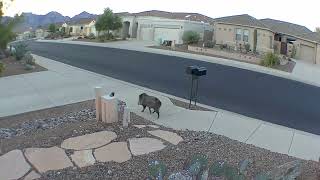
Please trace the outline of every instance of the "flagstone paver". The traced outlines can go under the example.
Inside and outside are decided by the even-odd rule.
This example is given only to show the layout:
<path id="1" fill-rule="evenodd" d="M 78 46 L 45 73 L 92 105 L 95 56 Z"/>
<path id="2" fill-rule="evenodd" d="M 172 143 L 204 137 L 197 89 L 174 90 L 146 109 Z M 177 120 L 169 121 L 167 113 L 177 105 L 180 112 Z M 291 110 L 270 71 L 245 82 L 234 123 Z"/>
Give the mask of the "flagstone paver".
<path id="1" fill-rule="evenodd" d="M 117 137 L 116 133 L 109 131 L 102 131 L 96 133 L 88 134 L 81 136 L 71 138 L 64 140 L 61 146 L 61 147 L 65 149 L 84 150 L 96 148 L 103 146 L 109 143 Z"/>
<path id="2" fill-rule="evenodd" d="M 29 171 L 31 167 L 30 166 L 26 161 L 21 150 L 13 150 L 5 154 L 0 157 L 0 178 L 1 180 L 12 179 L 18 179 L 22 177 Z"/>
<path id="3" fill-rule="evenodd" d="M 183 138 L 175 133 L 167 131 L 161 130 L 156 130 L 152 131 L 149 131 L 147 132 L 162 139 L 171 143 L 172 144 L 176 145 L 179 144 L 182 140 L 183 142 Z"/>
<path id="4" fill-rule="evenodd" d="M 145 128 L 147 126 L 145 125 L 132 125 L 135 127 L 141 129 L 141 128 Z"/>
<path id="5" fill-rule="evenodd" d="M 127 143 L 125 142 L 115 142 L 103 147 L 96 149 L 94 153 L 95 156 L 97 161 L 103 162 L 107 162 L 112 161 L 120 163 L 127 161 L 131 159 L 131 154 L 127 146 Z"/>
<path id="6" fill-rule="evenodd" d="M 129 139 L 130 149 L 132 154 L 135 156 L 146 154 L 150 154 L 149 153 L 161 150 L 166 147 L 163 143 L 163 142 L 157 139 L 151 138 L 131 138 L 133 139 Z"/>
<path id="7" fill-rule="evenodd" d="M 73 165 L 69 158 L 67 156 L 64 150 L 58 147 L 52 147 L 50 148 L 27 148 L 25 151 L 25 155 L 29 162 L 41 173 L 43 173 L 50 170 L 56 170 L 63 169 L 68 167 L 72 167 Z"/>
<path id="8" fill-rule="evenodd" d="M 84 150 L 82 151 L 75 151 L 74 154 L 71 155 L 72 160 L 77 166 L 81 168 L 84 167 L 93 165 L 95 163 L 95 159 L 92 153 L 92 150 Z"/>
<path id="9" fill-rule="evenodd" d="M 160 127 L 156 125 L 149 125 L 147 126 L 155 129 L 158 129 Z"/>
<path id="10" fill-rule="evenodd" d="M 41 176 L 37 173 L 35 171 L 31 171 L 24 179 L 25 180 L 32 180 L 39 179 Z"/>

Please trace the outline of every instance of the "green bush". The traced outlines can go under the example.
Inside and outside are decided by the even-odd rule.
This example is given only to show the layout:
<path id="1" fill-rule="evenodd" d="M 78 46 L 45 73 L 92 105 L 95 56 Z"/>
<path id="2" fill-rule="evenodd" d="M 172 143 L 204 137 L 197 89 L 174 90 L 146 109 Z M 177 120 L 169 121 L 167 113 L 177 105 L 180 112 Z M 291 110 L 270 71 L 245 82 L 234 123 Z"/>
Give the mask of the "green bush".
<path id="1" fill-rule="evenodd" d="M 0 63 L 0 76 L 2 74 L 5 69 L 5 65 L 1 62 Z"/>
<path id="2" fill-rule="evenodd" d="M 261 65 L 268 67 L 273 67 L 280 64 L 280 62 L 279 57 L 275 54 L 271 52 L 268 52 L 264 57 L 261 63 Z"/>
<path id="3" fill-rule="evenodd" d="M 212 48 L 216 45 L 216 41 L 215 40 L 213 41 L 208 41 L 204 43 L 204 47 L 211 48 Z"/>
<path id="4" fill-rule="evenodd" d="M 248 43 L 247 42 L 244 46 L 247 53 L 250 52 L 250 44 Z"/>
<path id="5" fill-rule="evenodd" d="M 90 33 L 88 37 L 88 39 L 95 39 L 95 35 L 92 33 Z"/>
<path id="6" fill-rule="evenodd" d="M 23 60 L 27 63 L 25 64 L 34 65 L 35 65 L 35 60 L 29 51 L 28 53 L 26 53 L 24 57 L 23 56 Z"/>
<path id="7" fill-rule="evenodd" d="M 293 46 L 292 49 L 291 56 L 289 57 L 294 58 L 295 58 L 297 51 L 297 50 L 296 46 Z"/>
<path id="8" fill-rule="evenodd" d="M 200 38 L 200 37 L 199 33 L 198 33 L 194 31 L 188 31 L 184 32 L 184 33 L 182 38 L 184 43 L 187 44 L 195 44 L 199 42 Z"/>
<path id="9" fill-rule="evenodd" d="M 15 51 L 14 55 L 16 59 L 16 60 L 20 60 L 24 57 L 27 52 L 27 45 L 23 43 L 19 43 L 19 44 L 15 46 Z"/>

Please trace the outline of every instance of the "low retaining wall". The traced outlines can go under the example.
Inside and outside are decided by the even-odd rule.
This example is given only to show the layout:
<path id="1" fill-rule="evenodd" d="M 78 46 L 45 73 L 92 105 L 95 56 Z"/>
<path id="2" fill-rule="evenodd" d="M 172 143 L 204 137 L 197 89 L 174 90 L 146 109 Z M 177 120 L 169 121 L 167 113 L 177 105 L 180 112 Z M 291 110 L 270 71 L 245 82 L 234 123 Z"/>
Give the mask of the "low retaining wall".
<path id="1" fill-rule="evenodd" d="M 189 45 L 188 48 L 189 51 L 195 52 L 202 53 L 206 54 L 211 55 L 233 59 L 246 62 L 257 64 L 260 64 L 261 60 L 261 59 L 255 56 L 254 56 L 247 54 L 238 53 L 225 51 L 212 48 L 208 48 L 192 46 Z"/>

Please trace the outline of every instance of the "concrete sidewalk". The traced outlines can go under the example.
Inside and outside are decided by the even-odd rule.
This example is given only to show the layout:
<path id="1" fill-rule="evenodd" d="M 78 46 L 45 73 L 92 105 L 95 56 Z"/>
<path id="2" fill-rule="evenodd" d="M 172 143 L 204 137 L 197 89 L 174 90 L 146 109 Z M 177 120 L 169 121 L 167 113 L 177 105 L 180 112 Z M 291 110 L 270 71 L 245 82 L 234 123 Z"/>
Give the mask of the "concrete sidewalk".
<path id="1" fill-rule="evenodd" d="M 117 97 L 126 102 L 133 112 L 160 125 L 183 130 L 187 129 L 197 131 L 207 131 L 226 136 L 233 139 L 277 152 L 309 160 L 309 159 L 318 161 L 320 154 L 320 136 L 315 135 L 276 125 L 212 107 L 201 105 L 214 111 L 209 112 L 188 110 L 174 105 L 169 98 L 174 98 L 186 102 L 186 100 L 138 86 L 88 71 L 35 55 L 37 63 L 47 68 L 48 71 L 34 73 L 0 78 L 0 83 L 7 85 L 0 89 L 0 117 L 12 115 L 57 106 L 93 99 L 95 86 L 102 86 L 106 93 L 114 91 Z M 156 119 L 156 114 L 151 115 L 147 112 L 141 113 L 141 107 L 137 106 L 138 95 L 143 92 L 159 97 L 163 104 L 160 113 L 160 119 Z"/>
<path id="2" fill-rule="evenodd" d="M 182 52 L 165 50 L 161 49 L 150 48 L 147 46 L 152 46 L 156 45 L 155 42 L 149 41 L 139 41 L 135 40 L 127 41 L 119 41 L 104 43 L 86 42 L 82 41 L 60 40 L 38 40 L 38 42 L 63 43 L 68 44 L 72 44 L 92 46 L 103 47 L 116 48 L 137 51 L 153 53 L 186 58 L 192 59 L 224 65 L 258 72 L 272 75 L 301 82 L 312 85 L 320 87 L 320 66 L 308 64 L 295 59 L 296 65 L 292 73 L 290 73 L 253 64 L 237 61 L 220 58 L 188 53 Z"/>

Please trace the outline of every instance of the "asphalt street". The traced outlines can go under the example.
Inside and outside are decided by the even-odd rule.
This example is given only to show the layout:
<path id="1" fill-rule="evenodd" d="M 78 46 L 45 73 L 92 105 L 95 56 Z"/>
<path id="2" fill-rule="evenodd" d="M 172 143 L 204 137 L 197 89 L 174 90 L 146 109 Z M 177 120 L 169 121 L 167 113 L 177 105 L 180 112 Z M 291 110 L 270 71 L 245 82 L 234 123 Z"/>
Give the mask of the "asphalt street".
<path id="1" fill-rule="evenodd" d="M 186 66 L 195 65 L 207 67 L 208 73 L 205 77 L 200 77 L 198 100 L 200 103 L 238 113 L 247 116 L 277 124 L 320 135 L 320 88 L 302 83 L 274 76 L 237 68 L 178 57 L 110 48 L 78 45 L 36 42 L 29 42 L 29 47 L 33 53 L 74 66 L 118 79 L 166 93 L 183 98 L 188 99 L 191 85 L 190 76 L 186 75 L 185 70 Z"/>

